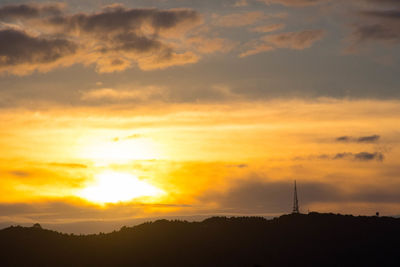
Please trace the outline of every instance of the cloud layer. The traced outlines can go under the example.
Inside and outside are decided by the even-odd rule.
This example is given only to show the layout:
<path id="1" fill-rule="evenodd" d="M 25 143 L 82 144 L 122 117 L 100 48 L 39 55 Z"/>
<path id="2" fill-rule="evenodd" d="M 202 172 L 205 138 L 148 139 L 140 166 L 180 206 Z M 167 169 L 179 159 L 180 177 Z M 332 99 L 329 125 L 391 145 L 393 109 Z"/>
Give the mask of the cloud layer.
<path id="1" fill-rule="evenodd" d="M 301 50 L 309 48 L 316 42 L 322 39 L 325 34 L 324 30 L 319 29 L 317 30 L 307 30 L 296 32 L 289 32 L 274 34 L 267 35 L 257 40 L 247 43 L 248 50 L 244 51 L 239 57 L 244 57 L 257 54 L 263 52 L 270 51 L 283 48 L 295 50 Z"/>
<path id="2" fill-rule="evenodd" d="M 0 10 L 0 22 L 4 23 L 0 30 L 0 38 L 13 41 L 0 44 L 0 70 L 11 73 L 22 74 L 28 73 L 34 70 L 45 71 L 60 65 L 71 65 L 77 63 L 88 65 L 95 64 L 98 72 L 111 72 L 124 70 L 133 64 L 137 64 L 143 70 L 159 69 L 196 62 L 200 58 L 191 51 L 177 51 L 173 44 L 173 39 L 184 36 L 188 30 L 202 23 L 202 19 L 199 13 L 190 9 L 178 9 L 162 10 L 154 8 L 140 9 L 126 8 L 120 5 L 109 6 L 96 13 L 86 13 L 66 14 L 59 5 L 46 5 L 26 4 L 3 6 Z"/>

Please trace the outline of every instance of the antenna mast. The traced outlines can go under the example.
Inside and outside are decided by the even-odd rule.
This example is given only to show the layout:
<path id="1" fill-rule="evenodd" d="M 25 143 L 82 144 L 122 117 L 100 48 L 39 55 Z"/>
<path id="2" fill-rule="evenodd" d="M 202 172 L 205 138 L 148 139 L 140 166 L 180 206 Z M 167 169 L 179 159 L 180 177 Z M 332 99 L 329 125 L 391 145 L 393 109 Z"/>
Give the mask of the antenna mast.
<path id="1" fill-rule="evenodd" d="M 294 182 L 294 198 L 293 209 L 292 213 L 295 214 L 301 213 L 299 211 L 298 200 L 297 196 L 297 192 L 296 179 Z"/>

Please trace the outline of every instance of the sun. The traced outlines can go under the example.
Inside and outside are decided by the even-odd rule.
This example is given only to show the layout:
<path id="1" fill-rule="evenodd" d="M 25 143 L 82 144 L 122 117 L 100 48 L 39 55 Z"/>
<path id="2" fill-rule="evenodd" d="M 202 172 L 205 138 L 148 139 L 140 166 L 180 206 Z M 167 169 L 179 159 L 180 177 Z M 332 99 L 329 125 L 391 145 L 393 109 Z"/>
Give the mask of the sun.
<path id="1" fill-rule="evenodd" d="M 125 202 L 142 197 L 157 197 L 166 193 L 164 191 L 146 182 L 139 179 L 135 176 L 129 173 L 125 173 L 112 171 L 105 171 L 96 175 L 95 176 L 95 181 L 90 185 L 85 188 L 78 193 L 78 196 L 92 202 L 101 204 Z"/>

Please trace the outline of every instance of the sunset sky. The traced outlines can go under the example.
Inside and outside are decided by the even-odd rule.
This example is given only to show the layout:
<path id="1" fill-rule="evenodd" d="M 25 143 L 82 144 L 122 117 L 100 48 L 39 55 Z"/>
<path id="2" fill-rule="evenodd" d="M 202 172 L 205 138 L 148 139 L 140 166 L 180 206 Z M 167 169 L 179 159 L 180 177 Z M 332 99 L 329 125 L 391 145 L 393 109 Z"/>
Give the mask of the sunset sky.
<path id="1" fill-rule="evenodd" d="M 41 223 L 59 230 L 79 232 L 94 232 L 87 223 L 97 223 L 101 231 L 142 219 L 223 215 L 250 215 L 273 216 L 291 212 L 294 179 L 298 184 L 300 210 L 371 215 L 378 211 L 383 215 L 400 215 L 400 0 L 136 0 L 115 2 L 106 0 L 74 0 L 61 2 L 0 0 L 0 225 Z"/>

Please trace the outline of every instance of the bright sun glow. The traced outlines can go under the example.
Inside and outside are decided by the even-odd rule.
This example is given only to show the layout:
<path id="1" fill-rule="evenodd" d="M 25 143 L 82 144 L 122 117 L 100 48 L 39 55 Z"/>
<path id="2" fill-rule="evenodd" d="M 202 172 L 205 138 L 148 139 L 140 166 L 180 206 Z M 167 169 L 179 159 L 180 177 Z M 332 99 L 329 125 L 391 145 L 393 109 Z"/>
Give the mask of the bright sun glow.
<path id="1" fill-rule="evenodd" d="M 110 140 L 105 141 L 101 138 L 94 138 L 91 136 L 81 140 L 82 145 L 80 150 L 78 153 L 80 157 L 91 160 L 98 166 L 104 166 L 113 163 L 123 164 L 135 160 L 146 160 L 159 159 L 161 151 L 151 139 L 147 138 L 140 138 L 116 141 Z"/>
<path id="2" fill-rule="evenodd" d="M 92 202 L 104 204 L 107 203 L 115 203 L 129 201 L 141 197 L 155 197 L 164 194 L 163 191 L 144 181 L 139 180 L 137 177 L 128 173 L 123 173 L 111 171 L 106 171 L 95 176 L 95 180 L 93 184 L 82 190 L 78 195 L 83 198 Z"/>

